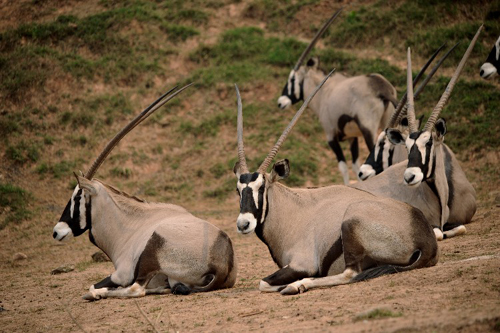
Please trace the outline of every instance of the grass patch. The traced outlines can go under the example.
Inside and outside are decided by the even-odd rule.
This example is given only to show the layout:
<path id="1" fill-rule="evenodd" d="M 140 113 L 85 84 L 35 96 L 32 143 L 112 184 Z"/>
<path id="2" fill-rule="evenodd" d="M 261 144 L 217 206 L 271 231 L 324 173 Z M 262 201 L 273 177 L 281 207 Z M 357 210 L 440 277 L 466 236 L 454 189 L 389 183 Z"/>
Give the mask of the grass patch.
<path id="1" fill-rule="evenodd" d="M 72 161 L 62 161 L 54 164 L 50 163 L 42 163 L 37 166 L 36 172 L 41 175 L 46 175 L 50 174 L 53 178 L 57 179 L 61 179 L 70 176 L 74 170 L 76 166 L 76 162 Z"/>
<path id="2" fill-rule="evenodd" d="M 299 13 L 300 10 L 307 6 L 318 3 L 320 0 L 303 0 L 293 1 L 281 0 L 277 1 L 269 0 L 255 0 L 249 4 L 245 10 L 244 15 L 249 18 L 263 20 L 268 22 L 268 28 L 272 31 L 277 31 L 281 29 L 286 29 L 286 27 L 290 22 L 295 20 L 295 16 Z"/>
<path id="3" fill-rule="evenodd" d="M 173 24 L 165 24 L 163 25 L 162 26 L 162 30 L 166 32 L 168 35 L 168 39 L 174 42 L 182 41 L 186 41 L 187 39 L 197 35 L 199 35 L 199 31 L 193 27 Z"/>
<path id="4" fill-rule="evenodd" d="M 13 145 L 9 145 L 6 150 L 6 157 L 13 162 L 20 164 L 31 162 L 36 162 L 40 157 L 40 144 L 36 142 L 27 142 L 23 140 L 18 143 Z"/>
<path id="5" fill-rule="evenodd" d="M 377 308 L 369 311 L 368 312 L 357 315 L 354 319 L 354 321 L 371 320 L 375 319 L 390 318 L 401 317 L 403 314 L 400 312 L 393 312 L 390 310 L 381 308 Z"/>
<path id="6" fill-rule="evenodd" d="M 28 207 L 28 202 L 32 201 L 33 197 L 31 193 L 17 186 L 10 184 L 0 183 L 0 230 L 4 229 L 10 222 L 19 222 L 30 218 L 32 214 Z"/>

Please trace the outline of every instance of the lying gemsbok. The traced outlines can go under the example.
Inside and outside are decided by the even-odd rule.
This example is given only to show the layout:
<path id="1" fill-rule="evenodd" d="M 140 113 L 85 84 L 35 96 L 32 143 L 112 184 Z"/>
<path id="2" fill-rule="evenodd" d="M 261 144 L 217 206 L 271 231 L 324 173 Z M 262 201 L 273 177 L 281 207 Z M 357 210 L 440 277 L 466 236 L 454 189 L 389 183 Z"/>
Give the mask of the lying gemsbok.
<path id="1" fill-rule="evenodd" d="M 401 145 L 393 145 L 386 136 L 386 132 L 391 128 L 397 128 L 404 135 L 408 135 L 408 124 L 403 123 L 406 119 L 406 97 L 405 93 L 392 117 L 389 125 L 389 129 L 385 129 L 380 135 L 374 148 L 360 170 L 360 179 L 365 180 L 351 186 L 379 195 L 390 197 L 407 203 L 421 210 L 434 228 L 438 240 L 460 235 L 466 232 L 465 224 L 470 222 L 476 210 L 475 190 L 468 180 L 457 159 L 449 147 L 443 144 L 444 154 L 443 153 L 445 172 L 436 172 L 436 177 L 432 177 L 419 186 L 408 186 L 403 181 L 403 174 L 406 168 L 408 155 L 405 147 Z M 418 96 L 444 59 L 454 47 L 438 62 L 438 63 L 413 95 Z M 441 206 L 440 195 L 444 190 L 449 192 L 447 204 Z M 444 176 L 451 191 L 436 185 L 445 183 L 434 178 Z M 425 69 L 425 65 L 412 83 L 416 85 L 419 77 Z"/>
<path id="2" fill-rule="evenodd" d="M 469 56 L 477 40 L 482 28 L 481 25 L 456 69 L 449 83 L 426 123 L 423 130 L 419 130 L 416 123 L 413 99 L 409 99 L 408 116 L 409 136 L 396 129 L 388 129 L 387 136 L 394 145 L 398 144 L 405 145 L 408 153 L 408 162 L 403 177 L 405 184 L 409 186 L 420 186 L 422 182 L 426 182 L 432 185 L 436 190 L 443 211 L 443 215 L 451 214 L 448 204 L 451 197 L 457 196 L 455 183 L 447 181 L 447 175 L 450 171 L 451 164 L 447 164 L 446 161 L 454 157 L 444 143 L 444 137 L 446 133 L 446 124 L 444 119 L 438 119 L 440 113 L 450 96 L 452 91 Z M 468 192 L 468 196 L 457 200 L 456 204 L 460 207 L 465 208 L 473 203 L 472 217 L 475 211 L 475 193 L 472 187 L 466 179 L 464 174 L 465 180 L 473 190 Z M 466 211 L 461 214 L 465 216 Z"/>
<path id="3" fill-rule="evenodd" d="M 298 189 L 286 187 L 277 181 L 288 177 L 290 170 L 289 161 L 285 159 L 274 164 L 270 174 L 266 171 L 290 131 L 315 94 L 329 77 L 330 73 L 306 100 L 256 172 L 249 172 L 246 161 L 243 142 L 243 124 L 241 99 L 238 91 L 238 115 L 237 128 L 239 160 L 233 169 L 237 177 L 237 190 L 240 196 L 240 213 L 237 219 L 237 228 L 240 233 L 247 234 L 255 231 L 258 236 L 268 247 L 272 257 L 280 269 L 260 282 L 260 291 L 279 291 L 283 294 L 295 294 L 315 287 L 339 285 L 387 274 L 435 265 L 439 256 L 437 243 L 432 229 L 422 213 L 408 204 L 387 198 L 378 197 L 367 192 L 341 185 L 312 189 Z"/>
<path id="4" fill-rule="evenodd" d="M 54 228 L 53 237 L 59 241 L 68 239 L 73 236 L 78 236 L 88 230 L 90 241 L 108 255 L 115 267 L 115 272 L 101 281 L 91 286 L 84 299 L 93 300 L 109 297 L 137 297 L 155 293 L 189 294 L 192 290 L 196 292 L 233 287 L 236 277 L 236 265 L 231 241 L 226 234 L 213 225 L 194 216 L 180 206 L 162 203 L 150 203 L 123 192 L 92 177 L 111 151 L 126 134 L 160 107 L 189 86 L 187 86 L 169 95 L 175 88 L 162 96 L 135 118 L 112 139 L 94 162 L 85 176 L 76 175 L 78 183 L 60 219 Z"/>

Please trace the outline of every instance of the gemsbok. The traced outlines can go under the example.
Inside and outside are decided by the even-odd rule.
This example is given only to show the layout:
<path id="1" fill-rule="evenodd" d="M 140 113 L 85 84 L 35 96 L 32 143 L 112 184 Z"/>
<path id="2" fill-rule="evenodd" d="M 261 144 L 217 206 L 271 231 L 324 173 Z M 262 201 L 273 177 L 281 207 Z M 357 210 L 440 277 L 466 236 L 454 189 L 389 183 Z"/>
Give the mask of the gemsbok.
<path id="1" fill-rule="evenodd" d="M 238 161 L 233 169 L 237 179 L 237 191 L 240 197 L 240 212 L 236 222 L 238 232 L 245 234 L 253 232 L 268 246 L 271 256 L 280 269 L 260 281 L 259 290 L 268 292 L 279 291 L 283 294 L 295 294 L 315 287 L 336 285 L 359 281 L 387 274 L 435 265 L 439 257 L 438 247 L 432 228 L 419 210 L 403 202 L 376 196 L 367 192 L 342 185 L 336 185 L 312 189 L 290 188 L 279 183 L 280 179 L 286 178 L 290 172 L 290 165 L 287 159 L 276 162 L 268 174 L 267 169 L 295 124 L 316 93 L 328 78 L 331 72 L 309 96 L 294 117 L 256 172 L 249 172 L 246 161 L 243 140 L 243 122 L 241 98 L 237 87 L 238 109 L 237 127 Z"/>
<path id="2" fill-rule="evenodd" d="M 108 255 L 116 270 L 109 276 L 91 286 L 84 299 L 89 300 L 111 297 L 139 297 L 148 294 L 184 294 L 233 287 L 236 277 L 236 265 L 232 244 L 227 234 L 208 222 L 194 216 L 180 206 L 163 203 L 150 203 L 121 191 L 93 177 L 110 152 L 126 134 L 160 107 L 189 86 L 189 85 L 173 93 L 174 88 L 162 96 L 137 116 L 113 138 L 99 155 L 85 175 L 76 176 L 78 183 L 59 221 L 54 227 L 53 236 L 56 240 L 60 241 L 81 235 L 88 229 L 90 241 Z"/>
<path id="3" fill-rule="evenodd" d="M 310 107 L 317 115 L 326 135 L 327 141 L 336 156 L 339 169 L 343 177 L 344 184 L 349 184 L 349 171 L 339 142 L 349 139 L 352 158 L 352 169 L 357 177 L 359 170 L 359 152 L 358 137 L 363 137 L 369 150 L 373 148 L 378 131 L 384 129 L 397 103 L 396 90 L 390 82 L 380 74 L 372 74 L 347 77 L 336 72 L 328 81 L 315 99 L 311 102 Z M 340 13 L 341 8 L 322 27 L 302 54 L 289 75 L 288 80 L 278 101 L 278 106 L 282 109 L 298 102 L 310 94 L 325 75 L 318 67 L 319 62 L 318 58 L 310 58 L 304 67 L 303 63 L 307 56 L 321 36 Z"/>
<path id="4" fill-rule="evenodd" d="M 409 186 L 418 186 L 425 181 L 433 190 L 440 199 L 442 221 L 454 221 L 450 213 L 450 197 L 456 197 L 455 206 L 458 219 L 468 215 L 471 219 L 475 211 L 475 194 L 474 190 L 463 174 L 462 190 L 470 186 L 471 190 L 464 193 L 457 193 L 458 182 L 448 181 L 447 175 L 455 173 L 455 177 L 464 171 L 453 169 L 456 164 L 447 161 L 456 160 L 452 152 L 443 143 L 446 132 L 446 124 L 444 119 L 438 119 L 440 113 L 446 103 L 477 40 L 483 26 L 481 26 L 474 37 L 456 69 L 438 103 L 435 107 L 422 130 L 418 129 L 416 125 L 412 88 L 409 83 L 408 90 L 408 110 L 407 114 L 409 129 L 409 136 L 396 129 L 388 129 L 387 136 L 393 144 L 403 144 L 407 147 L 408 161 L 403 175 L 404 183 Z M 474 206 L 473 211 L 467 210 L 469 206 Z"/>
<path id="5" fill-rule="evenodd" d="M 500 36 L 495 43 L 485 62 L 480 69 L 480 76 L 485 79 L 490 79 L 494 77 L 499 75 L 500 71 Z"/>

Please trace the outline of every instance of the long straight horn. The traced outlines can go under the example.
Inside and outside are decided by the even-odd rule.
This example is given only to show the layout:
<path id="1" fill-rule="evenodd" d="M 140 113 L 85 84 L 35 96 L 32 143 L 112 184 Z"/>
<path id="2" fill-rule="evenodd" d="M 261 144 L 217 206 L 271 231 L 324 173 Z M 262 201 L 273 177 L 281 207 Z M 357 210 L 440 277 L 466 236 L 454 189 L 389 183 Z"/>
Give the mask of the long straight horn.
<path id="1" fill-rule="evenodd" d="M 189 84 L 169 96 L 177 87 L 175 87 L 163 95 L 145 109 L 128 124 L 117 134 L 111 139 L 103 150 L 95 160 L 85 175 L 85 178 L 91 180 L 95 174 L 106 158 L 113 149 L 128 133 L 145 119 L 162 106 L 178 94 L 190 86 L 192 84 Z"/>
<path id="2" fill-rule="evenodd" d="M 243 124 L 242 105 L 240 93 L 238 88 L 235 83 L 235 87 L 237 96 L 237 132 L 238 152 L 238 156 L 240 171 L 242 174 L 250 172 L 248 170 L 245 156 L 243 138 Z"/>
<path id="3" fill-rule="evenodd" d="M 277 154 L 280 148 L 284 141 L 287 137 L 289 133 L 293 128 L 303 112 L 307 107 L 310 102 L 323 85 L 333 73 L 335 70 L 334 68 L 323 80 L 308 97 L 301 107 L 297 112 L 272 149 L 268 155 L 259 168 L 258 172 L 262 173 L 266 171 L 268 167 Z"/>
<path id="4" fill-rule="evenodd" d="M 316 34 L 314 38 L 303 52 L 299 59 L 294 67 L 294 71 L 298 70 L 309 53 L 314 47 L 316 43 L 319 39 L 333 22 L 338 16 L 343 9 L 344 8 L 340 8 L 337 12 L 332 15 L 332 16 L 322 27 Z"/>
<path id="5" fill-rule="evenodd" d="M 431 131 L 434 125 L 438 118 L 440 113 L 447 101 L 464 67 L 466 62 L 472 51 L 480 33 L 484 25 L 481 25 L 477 31 L 469 46 L 461 60 L 445 90 L 439 101 L 434 109 L 427 122 L 424 128 L 424 131 Z"/>
<path id="6" fill-rule="evenodd" d="M 441 65 L 444 61 L 449 55 L 460 43 L 461 42 L 458 42 L 443 55 L 431 70 L 431 71 L 425 79 L 417 88 L 414 93 L 414 99 L 418 99 L 417 98 L 437 71 Z M 407 112 L 408 106 L 406 103 L 398 116 L 395 123 L 396 124 L 400 123 L 401 119 L 405 116 Z M 415 84 L 415 78 L 414 80 L 414 86 Z"/>
<path id="7" fill-rule="evenodd" d="M 394 128 L 398 124 L 402 117 L 404 111 L 402 112 L 406 104 L 407 98 L 407 92 L 405 92 L 398 104 L 388 124 L 388 128 Z M 439 48 L 437 49 L 420 70 L 416 77 L 414 78 L 413 83 L 414 87 L 417 84 L 429 66 L 442 49 L 444 48 L 445 44 L 444 44 Z"/>
<path id="8" fill-rule="evenodd" d="M 408 111 L 407 113 L 408 117 L 408 122 L 410 133 L 415 133 L 418 129 L 416 125 L 416 121 L 414 105 L 413 83 L 412 81 L 411 58 L 411 50 L 408 46 L 407 57 L 407 79 Z"/>

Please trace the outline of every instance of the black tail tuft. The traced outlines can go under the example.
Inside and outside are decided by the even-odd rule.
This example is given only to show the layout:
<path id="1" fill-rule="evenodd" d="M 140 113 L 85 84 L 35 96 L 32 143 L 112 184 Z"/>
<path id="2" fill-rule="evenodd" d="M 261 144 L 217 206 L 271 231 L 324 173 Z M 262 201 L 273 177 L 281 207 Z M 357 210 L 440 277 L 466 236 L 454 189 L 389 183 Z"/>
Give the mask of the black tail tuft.
<path id="1" fill-rule="evenodd" d="M 171 290 L 172 294 L 179 295 L 187 295 L 191 293 L 191 289 L 183 284 L 182 283 L 178 283 L 174 285 Z"/>
<path id="2" fill-rule="evenodd" d="M 350 280 L 351 283 L 356 282 L 364 281 L 378 277 L 383 275 L 394 274 L 399 272 L 403 270 L 399 267 L 391 265 L 383 265 L 385 266 L 380 266 L 368 269 L 360 273 Z"/>

